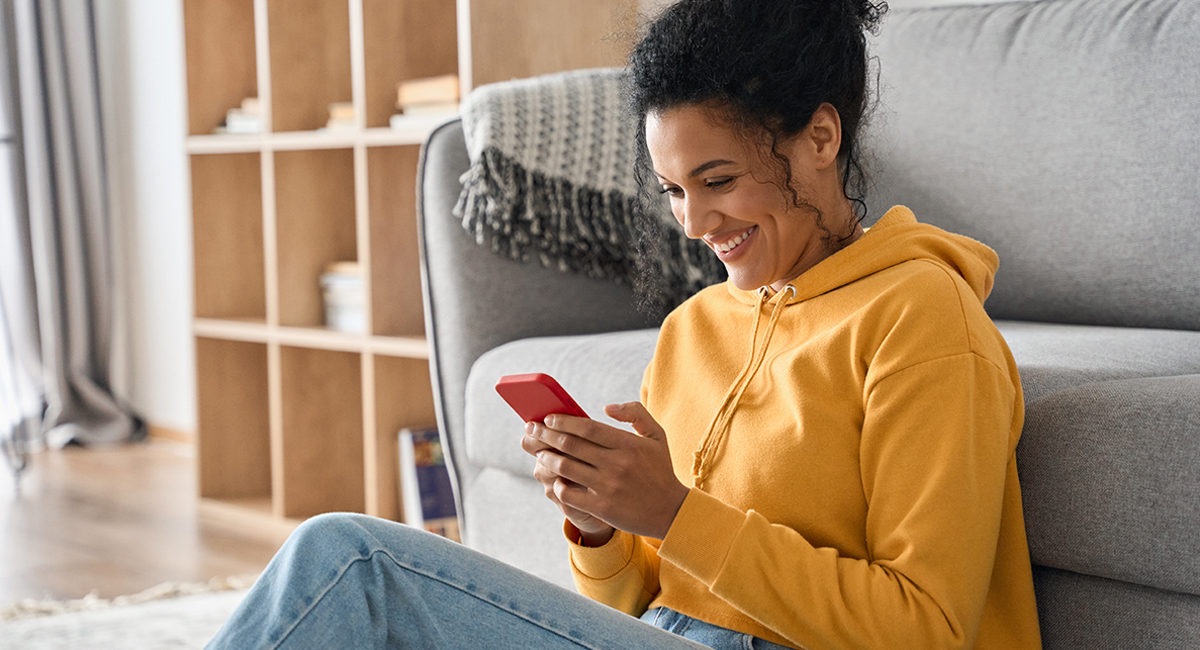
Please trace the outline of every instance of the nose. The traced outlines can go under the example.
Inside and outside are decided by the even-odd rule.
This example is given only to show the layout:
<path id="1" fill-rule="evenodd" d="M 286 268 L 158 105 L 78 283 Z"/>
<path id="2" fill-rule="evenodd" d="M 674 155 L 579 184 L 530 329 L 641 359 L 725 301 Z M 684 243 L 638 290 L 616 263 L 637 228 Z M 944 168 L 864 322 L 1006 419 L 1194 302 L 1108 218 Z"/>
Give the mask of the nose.
<path id="1" fill-rule="evenodd" d="M 676 203 L 673 212 L 676 219 L 684 228 L 686 236 L 691 239 L 698 239 L 715 228 L 721 221 L 722 215 L 707 202 L 686 195 L 684 198 Z"/>

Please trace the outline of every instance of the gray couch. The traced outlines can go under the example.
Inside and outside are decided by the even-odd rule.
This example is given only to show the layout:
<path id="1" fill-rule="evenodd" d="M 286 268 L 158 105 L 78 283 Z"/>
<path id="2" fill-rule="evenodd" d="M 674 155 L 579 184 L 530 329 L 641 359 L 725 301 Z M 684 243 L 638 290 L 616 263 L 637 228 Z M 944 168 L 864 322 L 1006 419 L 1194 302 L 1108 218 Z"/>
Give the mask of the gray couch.
<path id="1" fill-rule="evenodd" d="M 895 202 L 910 206 L 921 220 L 977 238 L 999 251 L 1002 268 L 987 306 L 1016 356 L 1025 392 L 1027 422 L 1017 451 L 1045 648 L 1200 648 L 1200 44 L 1200 3 L 1193 1 L 1048 0 L 893 11 L 874 45 L 881 67 L 882 100 L 869 131 L 873 173 L 872 216 Z M 657 330 L 633 309 L 629 289 L 499 258 L 477 246 L 451 214 L 468 163 L 460 124 L 451 122 L 435 132 L 425 148 L 420 177 L 421 240 L 438 418 L 452 453 L 468 545 L 561 584 L 570 585 L 559 515 L 530 476 L 532 461 L 517 447 L 522 425 L 491 389 L 501 374 L 538 371 L 555 375 L 593 415 L 606 403 L 636 398 L 642 372 L 652 352 Z"/>

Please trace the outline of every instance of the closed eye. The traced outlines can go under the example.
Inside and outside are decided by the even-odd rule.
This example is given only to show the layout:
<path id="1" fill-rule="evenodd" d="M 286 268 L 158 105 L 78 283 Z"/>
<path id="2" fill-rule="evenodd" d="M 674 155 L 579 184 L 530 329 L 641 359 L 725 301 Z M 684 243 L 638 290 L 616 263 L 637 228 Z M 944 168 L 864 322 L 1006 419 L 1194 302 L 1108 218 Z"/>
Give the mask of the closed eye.
<path id="1" fill-rule="evenodd" d="M 666 194 L 672 197 L 676 197 L 682 195 L 682 189 L 678 187 L 674 186 L 663 186 L 660 190 L 660 194 Z"/>
<path id="2" fill-rule="evenodd" d="M 724 177 L 726 178 L 711 179 L 706 182 L 706 186 L 709 188 L 714 189 L 720 188 L 726 186 L 734 180 L 734 177 Z"/>

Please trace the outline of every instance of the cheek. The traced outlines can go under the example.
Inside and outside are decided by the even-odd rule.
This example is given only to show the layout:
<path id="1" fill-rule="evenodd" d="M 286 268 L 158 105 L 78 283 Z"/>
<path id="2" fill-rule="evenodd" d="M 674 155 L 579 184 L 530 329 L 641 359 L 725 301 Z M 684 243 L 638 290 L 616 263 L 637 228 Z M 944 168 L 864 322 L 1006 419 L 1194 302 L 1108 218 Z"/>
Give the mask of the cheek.
<path id="1" fill-rule="evenodd" d="M 785 197 L 777 186 L 767 183 L 754 182 L 746 184 L 739 192 L 730 193 L 727 197 L 731 209 L 735 209 L 749 216 L 762 217 L 766 215 L 778 215 L 787 212 L 787 202 Z"/>

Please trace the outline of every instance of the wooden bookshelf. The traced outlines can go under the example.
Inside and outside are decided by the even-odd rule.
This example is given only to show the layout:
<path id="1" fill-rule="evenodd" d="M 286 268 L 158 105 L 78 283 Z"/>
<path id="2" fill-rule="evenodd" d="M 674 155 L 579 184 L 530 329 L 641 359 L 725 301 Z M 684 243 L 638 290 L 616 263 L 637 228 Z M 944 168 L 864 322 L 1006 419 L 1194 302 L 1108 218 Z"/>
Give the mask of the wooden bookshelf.
<path id="1" fill-rule="evenodd" d="M 390 127 L 397 82 L 457 72 L 465 92 L 482 83 L 577 68 L 618 65 L 627 49 L 636 0 L 385 0 L 184 0 L 195 276 L 199 487 L 202 516 L 242 529 L 252 525 L 273 538 L 286 534 L 302 519 L 325 511 L 348 510 L 401 520 L 396 435 L 400 428 L 433 426 L 435 420 L 424 327 L 417 246 L 415 177 L 421 142 L 451 115 L 411 116 Z M 347 333 L 326 329 L 318 277 L 327 263 L 354 260 L 364 269 L 367 332 Z M 263 131 L 249 135 L 213 134 L 227 112 L 248 97 L 258 97 Z M 329 103 L 350 102 L 355 108 L 354 128 L 325 131 Z"/>

